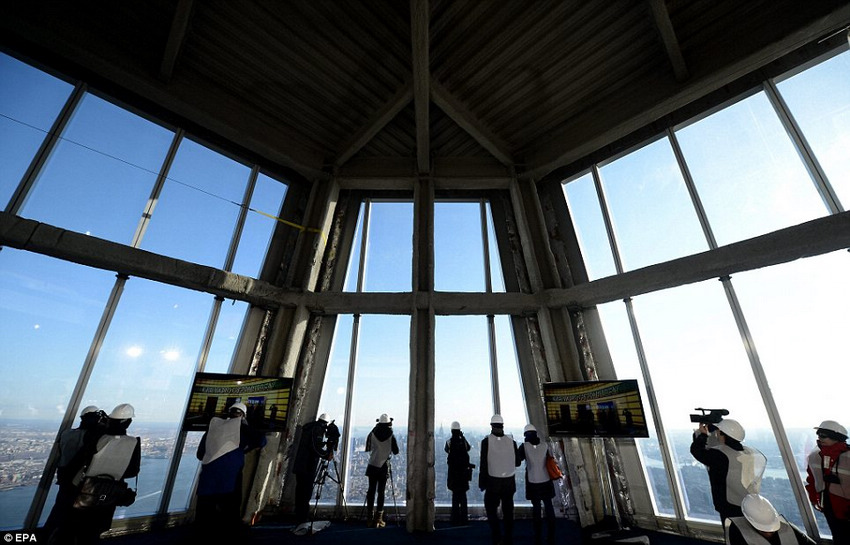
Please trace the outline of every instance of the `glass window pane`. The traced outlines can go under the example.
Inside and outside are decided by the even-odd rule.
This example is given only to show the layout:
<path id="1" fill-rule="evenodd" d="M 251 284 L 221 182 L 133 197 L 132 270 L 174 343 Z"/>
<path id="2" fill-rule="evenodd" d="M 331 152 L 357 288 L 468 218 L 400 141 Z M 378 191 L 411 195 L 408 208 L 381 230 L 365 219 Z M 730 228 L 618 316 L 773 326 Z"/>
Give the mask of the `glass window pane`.
<path id="1" fill-rule="evenodd" d="M 186 512 L 190 506 L 194 489 L 195 479 L 199 471 L 200 463 L 196 456 L 197 451 L 203 432 L 188 432 L 180 456 L 180 460 L 168 508 L 169 512 Z"/>
<path id="2" fill-rule="evenodd" d="M 845 210 L 850 208 L 850 156 L 847 152 L 850 147 L 850 58 L 850 52 L 846 51 L 783 82 L 777 83 L 778 88 L 842 203 Z"/>
<path id="3" fill-rule="evenodd" d="M 73 86 L 0 52 L 0 79 L 3 83 L 0 87 L 0 164 L 4 166 L 0 171 L 0 207 L 5 208 L 22 177 L 73 89 Z"/>
<path id="4" fill-rule="evenodd" d="M 165 478 L 173 453 L 174 442 L 181 423 L 185 405 L 194 375 L 199 352 L 212 305 L 212 297 L 207 294 L 133 278 L 128 280 L 84 395 L 86 402 L 104 406 L 109 410 L 117 404 L 126 402 L 134 405 L 136 417 L 127 433 L 142 437 L 142 460 L 137 501 L 131 507 L 117 509 L 116 518 L 153 514 L 158 507 Z"/>
<path id="5" fill-rule="evenodd" d="M 672 492 L 670 488 L 659 442 L 643 376 L 637 356 L 636 347 L 625 305 L 621 302 L 612 302 L 598 307 L 609 351 L 616 370 L 617 377 L 621 379 L 637 379 L 639 384 L 650 437 L 636 441 L 646 479 L 649 484 L 654 509 L 657 515 L 675 516 Z"/>
<path id="6" fill-rule="evenodd" d="M 458 421 L 465 436 L 472 448 L 469 462 L 479 466 L 481 441 L 489 431 L 489 420 L 493 413 L 488 324 L 485 316 L 437 316 L 435 330 L 435 458 L 436 492 L 435 503 L 439 505 L 451 505 L 451 492 L 446 487 L 447 472 L 445 443 L 451 436 L 451 422 Z M 483 493 L 477 487 L 478 474 L 475 473 L 467 495 L 468 504 L 483 505 Z"/>
<path id="7" fill-rule="evenodd" d="M 721 284 L 716 281 L 709 281 L 640 296 L 634 299 L 634 308 L 657 398 L 683 495 L 684 505 L 687 517 L 719 522 L 719 517 L 713 507 L 706 468 L 694 460 L 689 450 L 694 425 L 690 423 L 689 414 L 695 413 L 695 406 L 729 410 L 729 417 L 739 421 L 746 430 L 745 444 L 758 449 L 768 456 L 770 470 L 782 464 L 774 454 L 778 449 L 753 373 Z M 776 493 L 794 496 L 787 481 L 762 485 L 762 491 L 772 501 Z M 791 521 L 794 513 L 784 513 Z"/>
<path id="8" fill-rule="evenodd" d="M 458 291 L 481 292 L 485 291 L 484 259 L 481 219 L 480 202 L 436 202 L 434 206 L 434 277 L 435 289 L 441 291 Z"/>
<path id="9" fill-rule="evenodd" d="M 667 139 L 661 139 L 609 164 L 600 169 L 603 187 L 621 256 L 624 270 L 631 270 L 707 250 L 707 244 L 679 168 Z"/>
<path id="10" fill-rule="evenodd" d="M 589 173 L 564 185 L 564 192 L 572 221 L 590 281 L 617 273 L 609 240 L 592 175 Z"/>
<path id="11" fill-rule="evenodd" d="M 60 227 L 125 244 L 131 242 L 173 136 L 169 131 L 99 98 L 89 94 L 84 97 L 51 157 L 46 164 L 21 211 L 21 215 Z"/>
<path id="12" fill-rule="evenodd" d="M 489 202 L 487 202 L 486 207 L 487 225 L 488 233 L 491 288 L 493 292 L 505 292 L 504 275 L 501 266 L 500 256 L 494 226 L 494 221 L 492 215 L 492 210 Z"/>
<path id="13" fill-rule="evenodd" d="M 21 528 L 80 373 L 115 279 L 114 274 L 6 247 L 0 251 L 0 340 L 3 347 L 0 360 L 0 449 L 5 454 L 0 477 L 0 529 Z M 45 505 L 46 514 L 53 506 L 52 496 Z M 79 426 L 79 419 L 75 417 L 73 427 Z"/>
<path id="14" fill-rule="evenodd" d="M 229 372 L 232 359 L 245 318 L 250 306 L 246 302 L 225 300 L 221 306 L 213 338 L 204 368 L 204 372 L 217 373 L 225 373 Z"/>
<path id="15" fill-rule="evenodd" d="M 352 292 L 357 291 L 357 284 L 359 272 L 363 226 L 364 218 L 365 203 L 359 207 L 358 217 L 354 235 L 352 241 L 352 248 L 348 258 L 348 265 L 343 290 Z"/>
<path id="16" fill-rule="evenodd" d="M 250 172 L 249 168 L 203 146 L 191 140 L 182 140 L 141 245 L 143 249 L 195 263 L 221 268 L 229 249 Z"/>
<path id="17" fill-rule="evenodd" d="M 405 505 L 406 480 L 408 399 L 410 364 L 410 318 L 406 316 L 366 315 L 361 318 L 358 345 L 357 364 L 352 406 L 352 426 L 349 444 L 348 478 L 345 489 L 348 505 L 362 505 L 365 501 L 368 484 L 365 472 L 369 456 L 364 450 L 367 437 L 380 415 L 386 413 L 393 421 L 394 434 L 400 450 L 399 455 L 391 457 L 392 481 L 387 481 L 385 513 L 392 516 L 393 505 Z"/>
<path id="18" fill-rule="evenodd" d="M 232 269 L 233 273 L 254 277 L 258 276 L 267 252 L 272 235 L 278 223 L 272 216 L 278 217 L 287 191 L 286 185 L 261 173 L 257 179 L 240 239 L 234 263 Z"/>
<path id="19" fill-rule="evenodd" d="M 677 132 L 677 137 L 718 245 L 724 245 L 760 235 L 822 216 L 827 213 L 813 183 L 775 112 L 764 94 L 760 93 L 720 111 Z"/>
<path id="20" fill-rule="evenodd" d="M 397 292 L 410 292 L 412 287 L 413 204 L 409 202 L 379 202 L 373 201 L 370 214 L 369 236 L 366 261 L 366 271 L 364 291 Z"/>
<path id="21" fill-rule="evenodd" d="M 732 279 L 774 397 L 802 479 L 806 477 L 805 460 L 808 453 L 816 447 L 813 428 L 825 419 L 835 420 L 850 428 L 845 392 L 839 385 L 850 384 L 850 368 L 847 364 L 847 333 L 850 329 L 850 292 L 847 288 L 847 281 L 850 276 L 850 263 L 846 250 L 829 254 L 738 274 Z M 770 499 L 781 513 L 794 514 L 797 521 L 797 507 L 792 496 L 782 497 L 775 493 Z M 817 513 L 821 534 L 829 533 L 822 515 Z M 788 480 L 784 468 L 777 468 L 776 480 Z"/>

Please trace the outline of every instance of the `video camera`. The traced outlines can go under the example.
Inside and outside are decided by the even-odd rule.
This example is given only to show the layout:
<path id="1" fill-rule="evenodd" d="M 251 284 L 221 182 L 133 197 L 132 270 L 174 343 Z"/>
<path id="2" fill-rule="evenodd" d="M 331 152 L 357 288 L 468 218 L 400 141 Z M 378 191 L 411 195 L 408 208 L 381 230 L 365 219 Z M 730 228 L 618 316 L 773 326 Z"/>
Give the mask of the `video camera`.
<path id="1" fill-rule="evenodd" d="M 724 416 L 728 415 L 729 411 L 725 409 L 713 409 L 695 408 L 694 410 L 702 412 L 699 414 L 690 414 L 690 421 L 693 423 L 706 424 L 711 432 L 716 431 L 716 424 L 720 422 Z"/>
<path id="2" fill-rule="evenodd" d="M 332 452 L 337 450 L 339 445 L 339 441 L 341 436 L 340 430 L 333 420 L 327 425 L 325 433 L 326 439 L 326 448 Z"/>

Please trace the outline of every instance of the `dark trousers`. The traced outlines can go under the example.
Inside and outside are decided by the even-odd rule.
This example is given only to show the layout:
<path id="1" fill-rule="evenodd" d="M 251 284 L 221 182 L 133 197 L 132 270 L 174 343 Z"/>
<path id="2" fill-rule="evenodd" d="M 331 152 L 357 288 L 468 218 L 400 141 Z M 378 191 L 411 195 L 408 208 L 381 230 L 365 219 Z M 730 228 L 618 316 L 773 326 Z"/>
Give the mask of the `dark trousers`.
<path id="1" fill-rule="evenodd" d="M 513 531 L 514 491 L 509 489 L 498 489 L 492 490 L 488 488 L 485 492 L 484 497 L 484 504 L 488 522 L 491 529 L 491 537 L 494 544 L 501 542 L 508 545 L 512 542 Z M 502 525 L 499 520 L 498 509 L 501 504 L 502 511 L 504 531 L 502 531 Z M 504 540 L 501 539 L 504 534 Z"/>
<path id="2" fill-rule="evenodd" d="M 314 473 L 296 473 L 295 504 L 295 514 L 297 523 L 307 522 L 310 518 L 310 504 L 314 482 Z"/>
<path id="3" fill-rule="evenodd" d="M 454 524 L 466 524 L 468 521 L 468 510 L 467 495 L 466 491 L 452 491 L 451 510 L 451 522 Z"/>
<path id="4" fill-rule="evenodd" d="M 554 508 L 551 499 L 531 500 L 532 506 L 532 511 L 534 535 L 535 543 L 538 544 L 542 543 L 543 512 L 545 512 L 545 516 L 547 528 L 547 541 L 550 545 L 555 543 L 555 517 Z"/>
<path id="5" fill-rule="evenodd" d="M 370 514 L 371 513 L 375 504 L 375 496 L 377 492 L 377 504 L 376 506 L 378 511 L 383 511 L 385 499 L 385 491 L 387 479 L 387 476 L 370 476 L 368 478 L 367 503 L 367 508 Z"/>
<path id="6" fill-rule="evenodd" d="M 850 543 L 850 520 L 839 518 L 834 511 L 830 499 L 830 495 L 824 492 L 824 499 L 823 514 L 830 529 L 832 536 L 832 543 L 836 545 Z"/>
<path id="7" fill-rule="evenodd" d="M 230 493 L 222 494 L 198 495 L 197 498 L 195 518 L 195 528 L 198 539 L 216 543 L 223 543 L 229 540 L 240 539 L 243 532 L 241 517 L 241 489 Z"/>

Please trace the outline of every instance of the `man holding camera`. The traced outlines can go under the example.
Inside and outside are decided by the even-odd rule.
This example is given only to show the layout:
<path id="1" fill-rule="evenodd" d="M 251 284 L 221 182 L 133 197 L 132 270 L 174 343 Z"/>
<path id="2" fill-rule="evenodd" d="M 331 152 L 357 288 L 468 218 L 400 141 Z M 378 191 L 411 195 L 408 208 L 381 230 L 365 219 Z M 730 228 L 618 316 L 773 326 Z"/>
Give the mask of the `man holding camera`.
<path id="1" fill-rule="evenodd" d="M 722 419 L 713 426 L 717 444 L 708 445 L 710 431 L 708 422 L 700 422 L 699 428 L 695 432 L 690 450 L 695 459 L 707 466 L 713 502 L 723 525 L 728 517 L 742 517 L 741 503 L 747 494 L 759 492 L 761 480 L 766 464 L 766 458 L 759 450 L 742 445 L 745 435 L 745 430 L 737 421 L 730 419 Z"/>
<path id="2" fill-rule="evenodd" d="M 296 478 L 295 501 L 295 509 L 296 523 L 300 524 L 309 521 L 309 506 L 320 460 L 332 460 L 334 450 L 338 447 L 340 434 L 336 425 L 329 421 L 327 413 L 322 413 L 317 420 L 306 424 L 302 428 L 301 435 L 293 466 L 293 472 Z"/>

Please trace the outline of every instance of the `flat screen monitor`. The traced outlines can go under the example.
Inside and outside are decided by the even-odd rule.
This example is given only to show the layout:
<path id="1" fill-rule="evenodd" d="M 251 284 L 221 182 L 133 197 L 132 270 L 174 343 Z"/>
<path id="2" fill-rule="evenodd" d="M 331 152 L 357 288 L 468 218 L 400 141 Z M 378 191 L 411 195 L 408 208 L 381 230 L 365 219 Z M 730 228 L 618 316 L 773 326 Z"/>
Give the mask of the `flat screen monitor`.
<path id="1" fill-rule="evenodd" d="M 208 373 L 200 372 L 195 376 L 187 409 L 183 423 L 183 431 L 206 431 L 213 416 L 226 418 L 229 407 L 239 401 L 247 407 L 246 419 L 253 428 L 262 431 L 279 431 L 285 428 L 292 383 L 291 378 Z"/>
<path id="2" fill-rule="evenodd" d="M 574 437 L 649 437 L 645 415 L 637 380 L 604 380 L 593 381 L 547 383 L 543 385 L 544 400 L 547 414 L 547 424 L 549 436 Z"/>

